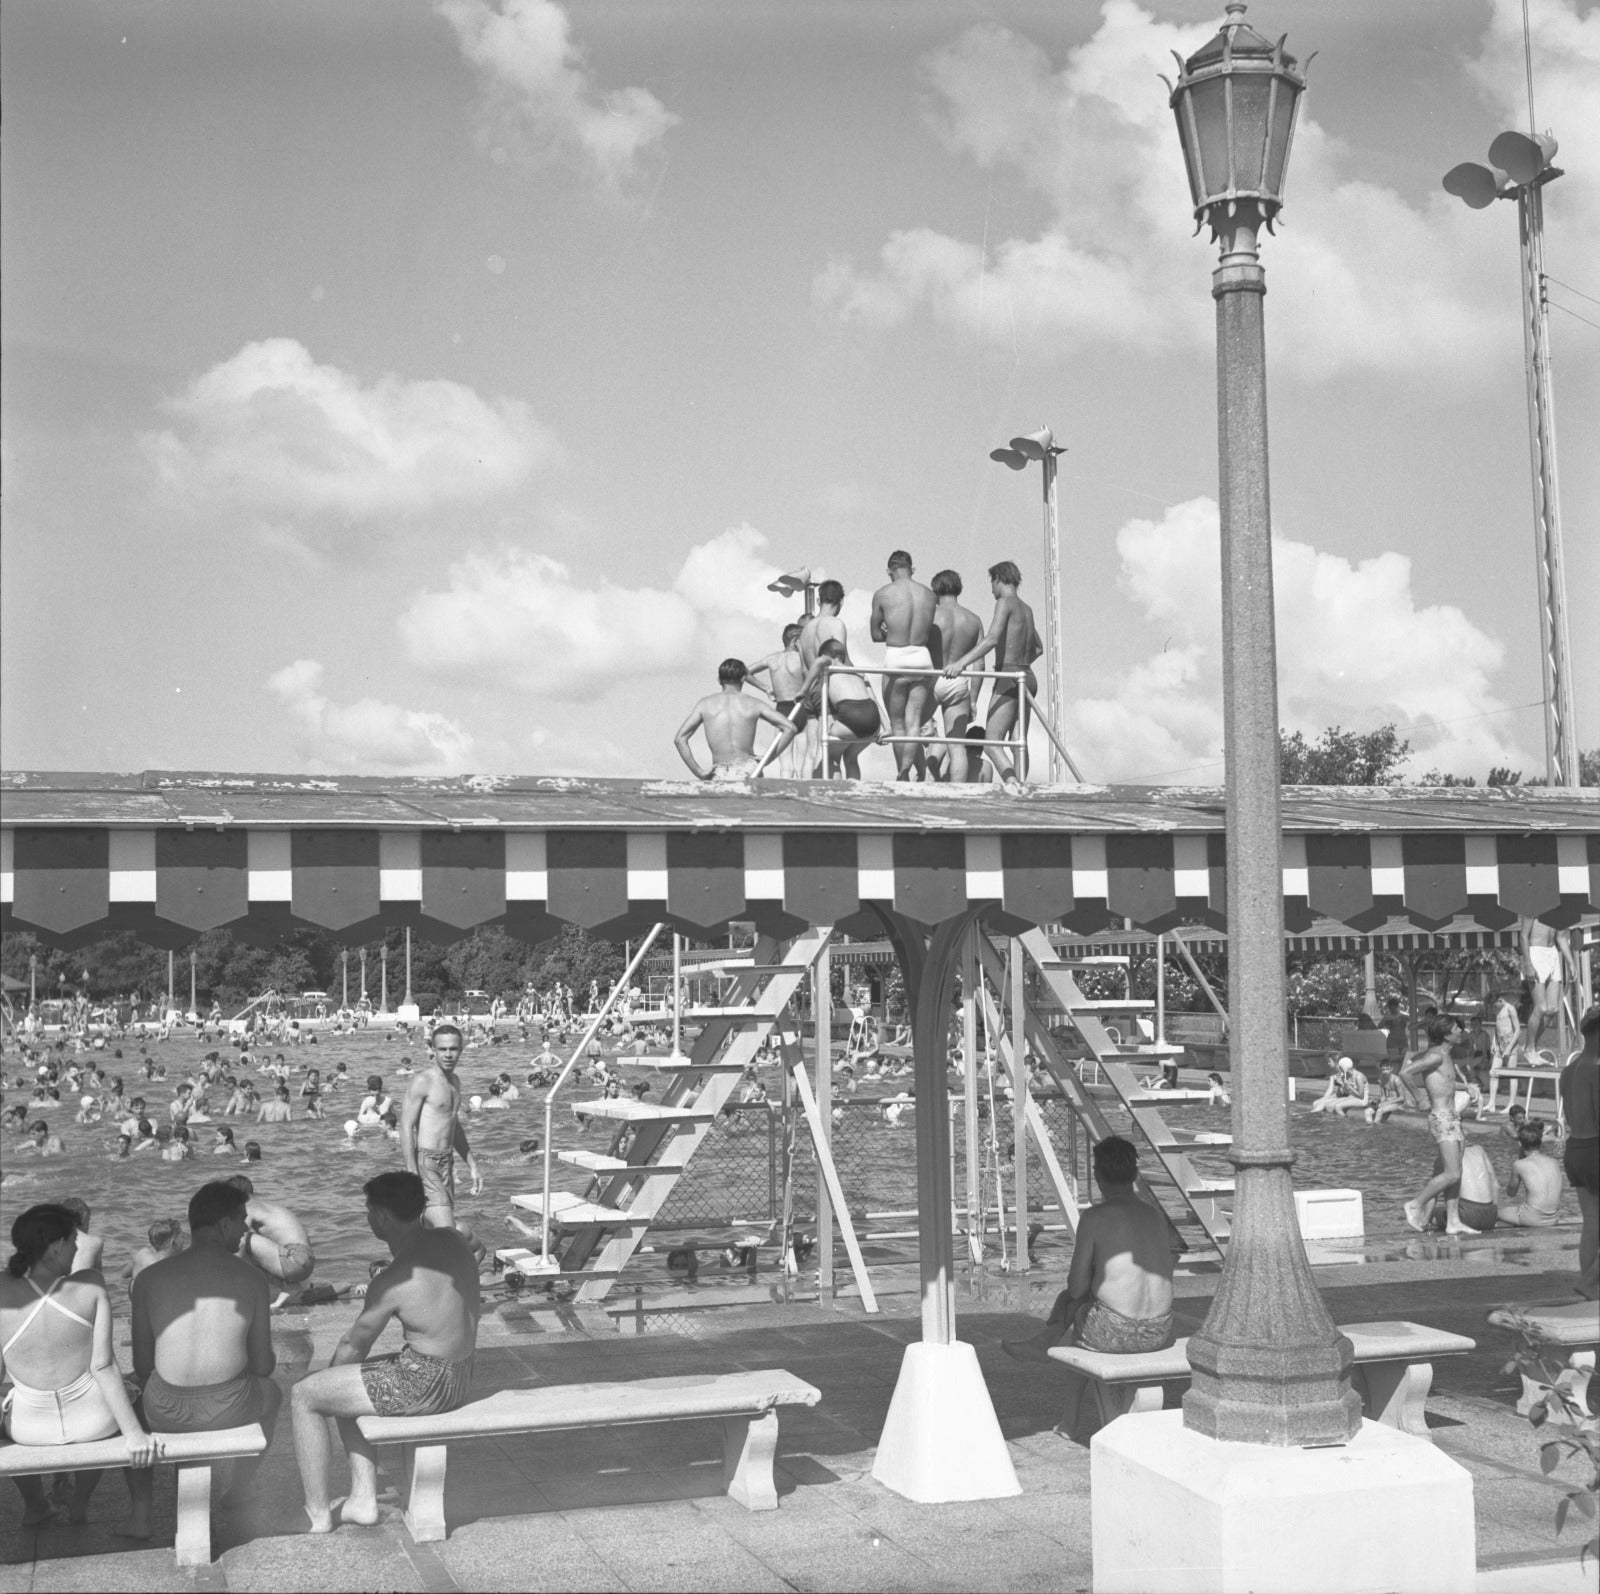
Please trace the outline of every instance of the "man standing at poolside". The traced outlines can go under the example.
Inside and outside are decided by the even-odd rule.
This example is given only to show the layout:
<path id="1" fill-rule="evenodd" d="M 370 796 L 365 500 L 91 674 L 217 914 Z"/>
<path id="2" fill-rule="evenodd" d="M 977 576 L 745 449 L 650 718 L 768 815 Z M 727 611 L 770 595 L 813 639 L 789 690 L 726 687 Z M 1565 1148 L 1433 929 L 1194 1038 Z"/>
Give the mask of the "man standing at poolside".
<path id="1" fill-rule="evenodd" d="M 1425 1082 L 1429 1129 L 1435 1141 L 1443 1168 L 1422 1187 L 1416 1198 L 1404 1204 L 1404 1216 L 1411 1227 L 1420 1231 L 1427 1229 L 1435 1200 L 1461 1182 L 1464 1136 L 1455 1104 L 1457 1078 L 1450 1045 L 1460 1027 L 1456 1020 L 1435 1016 L 1426 1023 L 1427 1047 L 1405 1061 L 1398 1076 L 1403 1087 L 1419 1097 Z"/>
<path id="2" fill-rule="evenodd" d="M 203 1184 L 187 1205 L 191 1245 L 140 1270 L 131 1287 L 134 1377 L 143 1385 L 142 1412 L 150 1432 L 209 1432 L 259 1421 L 270 1445 L 281 1394 L 270 1378 L 276 1362 L 271 1340 L 268 1284 L 263 1275 L 235 1255 L 249 1228 L 245 1193 L 227 1181 Z"/>
<path id="3" fill-rule="evenodd" d="M 1009 560 L 990 567 L 991 590 L 997 602 L 994 615 L 984 639 L 945 666 L 944 675 L 952 677 L 972 667 L 993 651 L 995 671 L 1022 672 L 1028 692 L 1037 692 L 1037 682 L 1030 665 L 1043 651 L 1031 608 L 1016 592 L 1022 578 L 1017 566 Z M 995 680 L 989 707 L 986 734 L 991 742 L 1004 740 L 1013 734 L 1021 714 L 1021 696 L 1017 678 Z M 1025 745 L 1020 751 L 1019 767 L 1013 770 L 1009 756 L 992 746 L 987 751 L 1001 779 L 1009 784 L 1026 778 L 1027 758 Z"/>
<path id="4" fill-rule="evenodd" d="M 719 691 L 699 700 L 675 736 L 675 747 L 692 773 L 700 780 L 742 780 L 753 774 L 760 762 L 754 750 L 757 727 L 766 722 L 777 734 L 772 757 L 781 754 L 797 734 L 797 726 L 766 704 L 742 693 L 747 671 L 743 661 L 729 657 L 718 668 Z M 702 770 L 689 745 L 696 730 L 703 731 L 711 759 L 711 770 Z"/>
<path id="5" fill-rule="evenodd" d="M 426 1221 L 435 1227 L 454 1228 L 454 1166 L 457 1153 L 464 1159 L 471 1177 L 473 1196 L 480 1194 L 484 1185 L 460 1118 L 461 1091 L 456 1072 L 464 1047 L 463 1033 L 454 1023 L 437 1024 L 429 1040 L 433 1062 L 411 1079 L 399 1118 L 400 1140 L 406 1171 L 420 1176 L 426 1196 Z"/>
<path id="6" fill-rule="evenodd" d="M 886 563 L 889 582 L 876 591 L 871 604 L 870 637 L 883 645 L 886 670 L 884 697 L 890 723 L 899 781 L 926 776 L 926 753 L 922 742 L 906 739 L 918 737 L 930 715 L 934 683 L 933 675 L 891 673 L 898 669 L 932 670 L 943 662 L 933 656 L 943 637 L 933 621 L 938 599 L 932 589 L 915 580 L 912 558 L 905 550 L 895 550 Z"/>
<path id="7" fill-rule="evenodd" d="M 952 739 L 948 746 L 950 783 L 963 783 L 976 778 L 977 769 L 968 765 L 973 753 L 965 739 L 976 704 L 976 681 L 943 674 L 934 681 L 934 700 L 943 717 L 943 735 Z M 980 616 L 958 603 L 964 586 L 958 572 L 948 568 L 935 574 L 931 585 L 937 601 L 933 623 L 941 635 L 940 657 L 942 661 L 957 658 L 974 648 L 984 634 Z"/>
<path id="8" fill-rule="evenodd" d="M 328 1369 L 308 1374 L 291 1394 L 295 1449 L 312 1533 L 327 1533 L 337 1524 L 329 1495 L 330 1442 L 325 1419 L 335 1417 L 350 1463 L 350 1494 L 337 1508 L 339 1521 L 371 1525 L 378 1523 L 375 1455 L 354 1420 L 363 1415 L 420 1416 L 450 1411 L 463 1404 L 469 1391 L 480 1308 L 479 1270 L 471 1248 L 460 1234 L 425 1224 L 423 1184 L 415 1174 L 390 1171 L 365 1183 L 367 1220 L 373 1233 L 388 1246 L 394 1261 L 371 1280 L 361 1313 L 335 1349 Z M 392 1319 L 399 1319 L 405 1338 L 399 1353 L 366 1360 L 373 1343 Z"/>

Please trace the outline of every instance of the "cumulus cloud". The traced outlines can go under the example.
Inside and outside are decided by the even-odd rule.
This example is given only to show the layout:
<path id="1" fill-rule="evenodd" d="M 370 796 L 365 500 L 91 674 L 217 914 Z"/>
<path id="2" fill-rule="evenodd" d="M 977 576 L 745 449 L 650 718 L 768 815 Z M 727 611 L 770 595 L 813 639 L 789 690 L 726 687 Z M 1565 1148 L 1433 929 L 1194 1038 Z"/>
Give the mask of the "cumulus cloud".
<path id="1" fill-rule="evenodd" d="M 477 70 L 486 95 L 481 140 L 497 149 L 509 144 L 536 161 L 565 160 L 584 166 L 606 189 L 616 190 L 636 176 L 644 156 L 679 119 L 650 92 L 637 86 L 605 91 L 598 88 L 580 47 L 572 39 L 568 14 L 552 0 L 437 0 L 437 10 L 452 27 L 462 52 Z"/>
<path id="2" fill-rule="evenodd" d="M 480 502 L 519 485 L 557 452 L 553 439 L 520 400 L 485 400 L 464 384 L 443 380 L 407 380 L 388 374 L 367 383 L 334 366 L 318 364 L 298 340 L 274 338 L 251 343 L 198 377 L 163 406 L 172 424 L 142 440 L 163 487 L 199 508 L 236 507 L 271 516 L 329 516 L 355 522 L 425 513 L 445 505 Z"/>
<path id="3" fill-rule="evenodd" d="M 317 661 L 302 658 L 272 675 L 266 684 L 295 722 L 302 750 L 315 767 L 341 772 L 390 771 L 424 774 L 459 773 L 468 767 L 474 751 L 474 740 L 460 725 L 440 714 L 414 710 L 368 698 L 344 706 L 334 703 L 322 692 L 323 666 Z"/>
<path id="4" fill-rule="evenodd" d="M 1188 191 L 1166 94 L 1153 75 L 1202 44 L 1216 25 L 1159 23 L 1131 0 L 1104 0 L 1099 29 L 1055 70 L 1041 48 L 999 25 L 980 23 L 921 63 L 934 130 L 952 152 L 986 169 L 1011 171 L 1046 201 L 1051 218 L 1038 236 L 1009 238 L 990 250 L 926 227 L 891 234 L 871 268 L 838 256 L 813 282 L 816 303 L 845 321 L 887 329 L 920 312 L 1002 342 L 1047 337 L 1063 350 L 1094 342 L 1154 351 L 1178 344 L 1204 348 L 1212 337 L 1212 307 L 1204 286 L 1210 253 L 1190 236 Z M 1476 217 L 1440 191 L 1418 206 L 1358 174 L 1348 152 L 1309 113 L 1312 100 L 1301 110 L 1282 230 L 1271 246 L 1273 311 L 1296 335 L 1272 343 L 1272 357 L 1298 376 L 1314 380 L 1350 369 L 1396 372 L 1466 368 L 1489 346 L 1504 315 L 1503 290 Z M 1600 13 L 1579 21 L 1569 4 L 1539 0 L 1535 7 L 1543 114 L 1561 114 L 1562 135 L 1587 148 L 1600 138 Z M 1521 43 L 1517 0 L 1498 0 L 1474 75 L 1503 94 L 1522 80 L 1500 60 Z M 1600 195 L 1591 184 L 1563 196 L 1573 238 L 1600 242 Z M 1587 167 L 1600 174 L 1600 147 Z"/>
<path id="5" fill-rule="evenodd" d="M 407 654 L 420 667 L 453 679 L 482 682 L 486 678 L 547 698 L 585 702 L 629 681 L 648 693 L 659 676 L 706 669 L 730 654 L 751 662 L 776 649 L 783 624 L 795 617 L 795 602 L 765 590 L 780 568 L 765 558 L 766 536 L 747 525 L 733 528 L 691 548 L 670 587 L 627 586 L 605 577 L 584 578 L 558 559 L 517 548 L 473 552 L 450 566 L 445 590 L 421 594 L 401 617 L 398 625 Z M 866 641 L 867 594 L 848 593 L 844 611 L 856 658 L 876 663 L 880 652 Z"/>
<path id="6" fill-rule="evenodd" d="M 1283 537 L 1273 543 L 1281 724 L 1314 736 L 1333 723 L 1366 731 L 1392 719 L 1414 746 L 1413 766 L 1479 775 L 1496 763 L 1526 767 L 1529 757 L 1510 740 L 1511 722 L 1491 684 L 1503 661 L 1503 647 L 1451 605 L 1420 605 L 1411 587 L 1411 559 L 1393 551 L 1356 563 Z M 1218 511 L 1212 499 L 1200 498 L 1171 508 L 1160 521 L 1132 519 L 1118 531 L 1119 587 L 1147 622 L 1165 638 L 1163 649 L 1123 673 L 1106 696 L 1082 696 L 1067 706 L 1068 744 L 1093 778 L 1220 781 L 1223 729 L 1220 675 L 1220 581 Z"/>

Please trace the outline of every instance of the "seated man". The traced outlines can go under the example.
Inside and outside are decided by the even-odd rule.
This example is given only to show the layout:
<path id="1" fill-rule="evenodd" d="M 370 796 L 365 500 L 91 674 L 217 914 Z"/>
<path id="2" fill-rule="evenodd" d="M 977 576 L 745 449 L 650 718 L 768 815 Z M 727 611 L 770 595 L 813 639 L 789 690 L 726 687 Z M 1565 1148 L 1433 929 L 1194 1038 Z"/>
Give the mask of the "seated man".
<path id="1" fill-rule="evenodd" d="M 239 1256 L 266 1275 L 275 1287 L 274 1307 L 281 1307 L 291 1293 L 309 1280 L 315 1268 L 315 1258 L 304 1223 L 290 1209 L 256 1194 L 251 1180 L 243 1174 L 230 1176 L 227 1182 L 239 1189 L 246 1200 L 247 1231 L 238 1251 Z"/>
<path id="2" fill-rule="evenodd" d="M 1368 1082 L 1349 1056 L 1339 1056 L 1330 1075 L 1324 1095 L 1312 1103 L 1312 1112 L 1330 1112 L 1340 1115 L 1353 1111 L 1364 1113 L 1368 1105 L 1369 1095 Z"/>
<path id="3" fill-rule="evenodd" d="M 134 1377 L 143 1385 L 142 1410 L 150 1432 L 208 1432 L 260 1422 L 269 1444 L 282 1395 L 270 1377 L 276 1363 L 271 1341 L 268 1286 L 261 1274 L 234 1255 L 248 1230 L 245 1193 L 227 1181 L 204 1184 L 188 1202 L 190 1245 L 142 1268 L 131 1285 Z"/>
<path id="4" fill-rule="evenodd" d="M 1506 1190 L 1506 1203 L 1498 1207 L 1500 1222 L 1514 1226 L 1547 1227 L 1557 1222 L 1562 1185 L 1562 1165 L 1543 1150 L 1544 1128 L 1543 1123 L 1527 1121 L 1518 1130 L 1517 1139 L 1522 1154 L 1515 1163 Z"/>
<path id="5" fill-rule="evenodd" d="M 1446 1222 L 1450 1231 L 1460 1233 L 1462 1228 L 1478 1232 L 1487 1232 L 1494 1227 L 1497 1215 L 1498 1183 L 1488 1151 L 1476 1142 L 1465 1147 L 1462 1156 L 1462 1171 L 1458 1198 L 1454 1203 L 1456 1223 Z"/>
<path id="6" fill-rule="evenodd" d="M 1080 1219 L 1066 1289 L 1060 1293 L 1042 1331 L 1026 1340 L 1004 1341 L 1001 1347 L 1014 1359 L 1047 1362 L 1051 1346 L 1073 1344 L 1092 1350 L 1122 1354 L 1161 1350 L 1173 1344 L 1173 1261 L 1167 1216 L 1158 1208 L 1140 1198 L 1134 1187 L 1138 1172 L 1138 1153 L 1132 1142 L 1110 1135 L 1095 1144 L 1092 1161 L 1103 1198 Z M 1075 1409 L 1076 1399 L 1069 1395 L 1067 1410 Z M 1083 1383 L 1073 1375 L 1079 1397 Z"/>
<path id="7" fill-rule="evenodd" d="M 292 1397 L 295 1449 L 312 1533 L 327 1533 L 337 1524 L 329 1496 L 330 1445 L 326 1417 L 335 1417 L 350 1461 L 351 1491 L 339 1508 L 339 1520 L 370 1525 L 378 1521 L 375 1456 L 353 1420 L 361 1415 L 426 1415 L 452 1410 L 464 1403 L 469 1390 L 480 1306 L 478 1264 L 470 1241 L 455 1229 L 425 1224 L 426 1196 L 420 1176 L 393 1170 L 366 1182 L 367 1218 L 373 1233 L 388 1246 L 395 1260 L 369 1283 L 362 1313 L 341 1340 L 327 1369 L 310 1374 L 294 1387 Z M 401 1323 L 406 1342 L 397 1354 L 365 1360 L 371 1345 L 394 1317 Z"/>

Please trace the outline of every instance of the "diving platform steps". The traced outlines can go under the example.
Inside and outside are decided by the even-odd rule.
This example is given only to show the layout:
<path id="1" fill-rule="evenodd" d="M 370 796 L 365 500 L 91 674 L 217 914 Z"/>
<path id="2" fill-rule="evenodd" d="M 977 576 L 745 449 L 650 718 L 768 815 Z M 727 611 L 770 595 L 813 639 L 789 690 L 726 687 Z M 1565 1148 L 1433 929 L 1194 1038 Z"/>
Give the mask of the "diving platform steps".
<path id="1" fill-rule="evenodd" d="M 1211 1098 L 1210 1092 L 1147 1089 L 1134 1071 L 1140 1060 L 1165 1054 L 1165 1048 L 1146 1045 L 1127 1052 L 1117 1045 L 1082 994 L 1072 973 L 1042 931 L 1034 929 L 1019 938 L 1025 953 L 1036 965 L 1045 986 L 1070 1019 L 1095 1061 L 1101 1083 L 1108 1086 L 1157 1160 L 1187 1219 L 1198 1223 L 1210 1243 L 1221 1253 L 1231 1233 L 1230 1218 L 1221 1201 L 1233 1195 L 1234 1180 L 1214 1178 L 1200 1172 L 1189 1159 L 1189 1151 L 1221 1149 L 1217 1141 L 1187 1142 L 1168 1125 L 1160 1110 Z M 1059 1039 L 1042 1023 L 1037 1027 L 1043 1043 L 1039 1048 L 1050 1072 L 1069 1097 L 1076 1072 L 1061 1053 Z M 1081 1082 L 1076 1082 L 1078 1091 L 1105 1124 L 1104 1110 Z M 1034 1040 L 1034 1004 L 1029 1004 L 1029 1039 Z M 1091 1124 L 1096 1139 L 1102 1133 Z"/>
<path id="2" fill-rule="evenodd" d="M 677 1016 L 702 1021 L 696 1036 L 683 1038 L 688 1055 L 675 1055 L 665 1067 L 660 1100 L 648 1103 L 621 1096 L 571 1102 L 574 1114 L 615 1125 L 616 1132 L 606 1152 L 552 1146 L 552 1157 L 591 1175 L 582 1193 L 550 1190 L 547 1206 L 544 1190 L 513 1196 L 511 1204 L 549 1228 L 548 1251 L 561 1270 L 539 1275 L 578 1285 L 574 1304 L 589 1305 L 603 1301 L 641 1246 L 767 1037 L 784 1025 L 786 1012 L 832 937 L 832 930 L 811 928 L 781 949 L 775 938 L 761 937 L 753 962 L 726 971 L 734 984 L 717 1006 L 686 1009 Z M 635 1023 L 671 1021 L 672 1012 L 631 1014 Z"/>

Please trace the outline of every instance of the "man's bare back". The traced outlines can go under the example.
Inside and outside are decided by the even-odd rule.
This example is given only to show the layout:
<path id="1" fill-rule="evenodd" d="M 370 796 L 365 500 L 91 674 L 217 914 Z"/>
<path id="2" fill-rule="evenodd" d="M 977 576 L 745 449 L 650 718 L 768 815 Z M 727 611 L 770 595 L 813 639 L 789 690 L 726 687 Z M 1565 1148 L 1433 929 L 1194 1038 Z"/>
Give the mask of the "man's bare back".
<path id="1" fill-rule="evenodd" d="M 1026 669 L 1043 651 L 1031 607 L 1015 593 L 1001 596 L 997 602 L 992 628 L 999 631 L 994 660 L 995 671 Z"/>
<path id="2" fill-rule="evenodd" d="M 1082 1215 L 1075 1242 L 1074 1265 L 1080 1249 L 1087 1247 L 1090 1253 L 1089 1289 L 1096 1299 L 1126 1317 L 1139 1320 L 1155 1318 L 1171 1310 L 1173 1261 L 1167 1222 L 1161 1212 L 1135 1195 L 1104 1200 Z"/>
<path id="3" fill-rule="evenodd" d="M 884 584 L 874 593 L 871 612 L 871 633 L 873 639 L 891 647 L 904 646 L 929 646 L 937 600 L 931 588 L 908 575 Z"/>
<path id="4" fill-rule="evenodd" d="M 270 1345 L 269 1285 L 265 1277 L 253 1267 L 214 1246 L 196 1245 L 141 1269 L 133 1282 L 132 1299 L 135 1369 L 141 1373 L 151 1366 L 169 1385 L 191 1387 L 223 1383 L 249 1371 L 263 1377 L 271 1372 L 274 1360 Z M 147 1343 L 149 1362 L 140 1355 Z"/>
<path id="5" fill-rule="evenodd" d="M 950 660 L 959 658 L 977 644 L 982 635 L 983 625 L 980 617 L 952 598 L 940 600 L 934 614 L 934 623 L 940 634 L 942 643 L 940 659 Z"/>
<path id="6" fill-rule="evenodd" d="M 747 674 L 741 661 L 727 659 L 719 669 L 720 690 L 699 700 L 677 733 L 674 742 L 682 760 L 698 779 L 750 775 L 756 768 L 755 741 L 757 728 L 765 722 L 776 734 L 775 753 L 794 738 L 795 726 L 766 703 L 744 695 L 741 687 Z M 708 771 L 701 769 L 689 745 L 697 729 L 704 734 L 713 767 Z"/>
<path id="7" fill-rule="evenodd" d="M 473 1355 L 481 1305 L 478 1266 L 472 1247 L 456 1230 L 439 1228 L 426 1230 L 402 1257 L 395 1259 L 373 1279 L 368 1288 L 366 1312 L 381 1312 L 399 1318 L 408 1344 L 421 1354 L 455 1362 Z"/>

